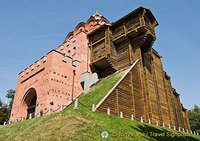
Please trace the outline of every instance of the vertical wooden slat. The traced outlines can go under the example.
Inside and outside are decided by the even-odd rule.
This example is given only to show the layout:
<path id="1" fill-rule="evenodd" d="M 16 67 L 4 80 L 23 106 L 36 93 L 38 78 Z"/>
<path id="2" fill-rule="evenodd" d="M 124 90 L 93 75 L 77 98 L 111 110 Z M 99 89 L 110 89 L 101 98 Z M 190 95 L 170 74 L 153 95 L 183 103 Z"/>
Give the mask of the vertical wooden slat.
<path id="1" fill-rule="evenodd" d="M 130 72 L 131 78 L 130 77 L 131 85 L 132 98 L 133 104 L 132 102 L 133 106 L 133 115 L 135 118 L 135 106 L 134 95 L 133 82 L 133 72 L 132 71 Z"/>
<path id="2" fill-rule="evenodd" d="M 110 28 L 108 26 L 108 36 L 109 40 L 108 38 L 109 42 L 109 54 L 111 54 L 111 50 L 110 41 Z"/>
<path id="3" fill-rule="evenodd" d="M 129 40 L 129 52 L 130 64 L 132 64 L 132 49 L 130 39 Z"/>
<path id="4" fill-rule="evenodd" d="M 107 31 L 105 29 L 105 55 L 107 59 L 107 43 L 106 45 L 107 41 Z"/>
<path id="5" fill-rule="evenodd" d="M 116 95 L 117 107 L 117 116 L 119 116 L 119 102 L 118 99 L 119 101 L 118 96 L 118 89 L 116 89 Z"/>
<path id="6" fill-rule="evenodd" d="M 126 24 L 124 20 L 124 33 L 126 37 Z"/>

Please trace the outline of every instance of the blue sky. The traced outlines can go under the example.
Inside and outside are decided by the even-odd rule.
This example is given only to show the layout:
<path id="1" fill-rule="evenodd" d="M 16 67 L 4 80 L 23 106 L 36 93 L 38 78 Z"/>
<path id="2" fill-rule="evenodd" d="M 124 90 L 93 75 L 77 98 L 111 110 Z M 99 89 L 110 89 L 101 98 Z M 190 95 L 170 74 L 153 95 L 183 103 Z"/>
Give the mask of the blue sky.
<path id="1" fill-rule="evenodd" d="M 0 2 L 0 98 L 5 101 L 5 95 L 7 90 L 11 88 L 15 89 L 18 75 L 18 73 L 43 56 L 52 49 L 56 48 L 62 43 L 69 32 L 73 31 L 77 24 L 83 21 L 84 23 L 98 9 L 100 14 L 107 18 L 111 22 L 113 22 L 124 16 L 138 7 L 142 6 L 150 9 L 160 24 L 156 29 L 157 37 L 153 47 L 159 52 L 162 57 L 163 65 L 165 70 L 172 78 L 172 85 L 180 94 L 181 101 L 185 107 L 189 109 L 193 107 L 194 103 L 200 106 L 200 55 L 199 51 L 200 45 L 200 0 L 194 0 L 189 1 L 185 0 L 168 0 L 164 1 L 160 0 L 101 0 L 97 1 L 93 0 L 75 0 L 71 1 L 61 0 L 56 1 L 52 0 L 35 1 L 31 0 L 24 0 L 15 1 L 8 0 Z"/>

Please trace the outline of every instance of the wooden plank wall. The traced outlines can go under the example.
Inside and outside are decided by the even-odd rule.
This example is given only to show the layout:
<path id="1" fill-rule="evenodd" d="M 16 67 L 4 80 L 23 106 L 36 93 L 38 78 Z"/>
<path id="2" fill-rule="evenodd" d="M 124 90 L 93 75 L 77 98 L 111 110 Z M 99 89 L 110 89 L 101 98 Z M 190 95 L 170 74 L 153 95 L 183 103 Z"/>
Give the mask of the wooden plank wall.
<path id="1" fill-rule="evenodd" d="M 141 97 L 142 94 L 141 79 L 139 71 L 138 66 L 137 64 L 126 76 L 113 91 L 98 108 L 97 111 L 97 112 L 106 113 L 107 108 L 110 108 L 111 115 L 117 116 L 119 117 L 120 116 L 120 112 L 124 112 L 123 113 L 124 118 L 131 119 L 131 115 L 134 115 L 135 120 L 141 121 L 140 120 L 141 117 L 145 118 L 144 117 L 145 113 L 144 112 L 144 101 L 143 97 Z"/>
<path id="2" fill-rule="evenodd" d="M 155 87 L 157 96 L 158 105 L 159 111 L 161 115 L 160 116 L 160 124 L 165 123 L 165 125 L 171 124 L 170 123 L 170 119 L 171 121 L 169 112 L 168 108 L 169 110 L 169 105 L 167 96 L 165 83 L 164 78 L 164 71 L 162 67 L 162 65 L 161 58 L 153 53 L 152 52 L 153 58 L 153 62 L 152 67 L 153 67 L 152 71 L 153 71 Z"/>
<path id="3" fill-rule="evenodd" d="M 169 107 L 170 119 L 171 117 L 171 124 L 170 122 L 171 127 L 172 127 L 176 126 L 177 120 L 178 119 L 174 116 L 176 113 L 176 112 L 174 108 L 175 106 L 173 100 L 174 102 L 173 91 L 170 78 L 167 74 L 165 74 L 165 78 L 166 92 L 168 97 Z"/>

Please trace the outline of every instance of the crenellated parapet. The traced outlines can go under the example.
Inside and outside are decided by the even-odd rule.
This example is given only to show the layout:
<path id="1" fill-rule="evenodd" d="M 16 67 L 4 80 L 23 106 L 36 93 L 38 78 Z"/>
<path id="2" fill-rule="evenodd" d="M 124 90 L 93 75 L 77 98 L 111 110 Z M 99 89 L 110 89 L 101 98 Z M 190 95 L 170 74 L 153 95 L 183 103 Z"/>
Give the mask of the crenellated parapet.
<path id="1" fill-rule="evenodd" d="M 28 78 L 39 71 L 44 70 L 45 66 L 46 68 L 46 62 L 49 60 L 47 59 L 50 53 L 51 52 L 54 51 L 63 55 L 64 57 L 64 54 L 56 50 L 51 50 L 49 53 L 45 54 L 47 55 L 42 57 L 33 64 L 32 64 L 24 70 L 19 73 L 19 78 L 22 80 L 21 83 Z"/>

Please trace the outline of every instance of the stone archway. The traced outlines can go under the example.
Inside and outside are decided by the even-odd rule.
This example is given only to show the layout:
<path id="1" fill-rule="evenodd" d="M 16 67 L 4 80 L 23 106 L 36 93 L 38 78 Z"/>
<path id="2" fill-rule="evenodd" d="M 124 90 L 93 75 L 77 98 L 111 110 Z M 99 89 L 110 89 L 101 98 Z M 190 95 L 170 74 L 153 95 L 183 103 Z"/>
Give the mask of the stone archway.
<path id="1" fill-rule="evenodd" d="M 35 117 L 36 104 L 37 100 L 37 94 L 35 89 L 34 88 L 30 88 L 25 94 L 23 100 L 23 107 L 26 108 L 26 112 L 27 114 L 26 119 L 33 118 Z"/>

